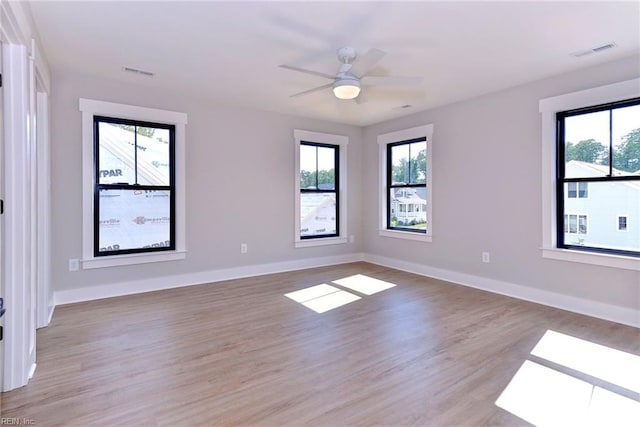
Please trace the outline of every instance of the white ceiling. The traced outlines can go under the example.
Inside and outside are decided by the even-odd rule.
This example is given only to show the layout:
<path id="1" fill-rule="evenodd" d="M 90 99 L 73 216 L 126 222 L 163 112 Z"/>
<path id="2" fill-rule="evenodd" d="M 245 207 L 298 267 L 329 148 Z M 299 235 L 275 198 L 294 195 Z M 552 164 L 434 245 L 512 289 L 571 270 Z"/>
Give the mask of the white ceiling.
<path id="1" fill-rule="evenodd" d="M 357 125 L 367 125 L 557 74 L 632 55 L 640 51 L 640 2 L 634 2 L 349 2 L 113 2 L 71 2 L 45 1 L 30 4 L 50 66 L 56 70 L 69 69 L 121 81 L 160 88 L 169 88 L 218 102 Z M 363 104 L 335 99 L 329 89 L 296 99 L 288 95 L 328 83 L 325 79 L 280 68 L 281 63 L 333 74 L 339 67 L 334 51 L 343 46 L 351 46 L 361 53 L 375 47 L 388 53 L 371 74 L 423 76 L 424 83 L 416 88 L 363 88 L 368 101 Z M 618 47 L 580 58 L 571 57 L 570 53 L 602 45 L 614 41 Z M 157 73 L 153 78 L 123 72 L 123 65 Z"/>

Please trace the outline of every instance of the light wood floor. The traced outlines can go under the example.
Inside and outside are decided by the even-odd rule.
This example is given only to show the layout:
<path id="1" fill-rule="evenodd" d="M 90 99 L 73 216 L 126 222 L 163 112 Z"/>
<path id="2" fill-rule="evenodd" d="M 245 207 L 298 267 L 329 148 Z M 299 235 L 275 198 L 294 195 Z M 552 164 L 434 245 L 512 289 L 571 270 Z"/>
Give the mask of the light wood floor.
<path id="1" fill-rule="evenodd" d="M 546 330 L 556 331 L 640 355 L 639 329 L 620 325 L 365 263 L 358 263 L 243 279 L 57 307 L 51 326 L 37 332 L 38 371 L 28 386 L 2 395 L 2 417 L 31 419 L 36 426 L 55 425 L 331 425 L 528 425 L 525 421 L 496 406 L 495 402 Z M 396 284 L 393 288 L 377 293 L 319 315 L 282 295 L 356 274 L 361 274 Z"/>

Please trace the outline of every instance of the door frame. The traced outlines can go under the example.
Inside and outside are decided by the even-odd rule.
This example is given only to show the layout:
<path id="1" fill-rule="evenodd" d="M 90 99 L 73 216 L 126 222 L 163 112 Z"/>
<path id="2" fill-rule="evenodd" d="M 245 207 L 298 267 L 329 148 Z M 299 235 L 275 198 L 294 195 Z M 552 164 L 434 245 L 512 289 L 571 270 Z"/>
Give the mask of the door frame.
<path id="1" fill-rule="evenodd" d="M 35 372 L 35 350 L 36 328 L 47 325 L 52 313 L 50 286 L 50 252 L 49 145 L 48 93 L 50 93 L 50 79 L 46 61 L 38 52 L 38 45 L 30 36 L 35 33 L 27 11 L 22 4 L 0 0 L 2 59 L 3 89 L 2 110 L 3 121 L 2 164 L 0 168 L 0 194 L 5 202 L 5 213 L 0 217 L 3 224 L 0 258 L 1 266 L 0 279 L 7 310 L 4 317 L 5 333 L 0 361 L 3 377 L 0 383 L 0 391 L 8 391 L 25 385 Z"/>
<path id="2" fill-rule="evenodd" d="M 6 310 L 5 317 L 4 374 L 2 390 L 8 391 L 26 384 L 35 370 L 35 354 L 32 350 L 35 343 L 35 325 L 32 321 L 33 299 L 31 284 L 31 200 L 30 177 L 31 169 L 29 153 L 31 152 L 28 121 L 29 113 L 29 73 L 27 49 L 24 45 L 6 44 L 2 48 L 3 62 L 3 117 L 4 157 L 3 174 L 5 209 L 4 216 L 3 253 L 4 261 L 3 278 Z"/>

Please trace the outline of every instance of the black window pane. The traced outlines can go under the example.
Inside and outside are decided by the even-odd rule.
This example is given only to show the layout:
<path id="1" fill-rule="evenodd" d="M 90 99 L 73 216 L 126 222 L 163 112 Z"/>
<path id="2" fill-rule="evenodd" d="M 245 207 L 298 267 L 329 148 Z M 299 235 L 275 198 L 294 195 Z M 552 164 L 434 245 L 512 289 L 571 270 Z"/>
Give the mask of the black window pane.
<path id="1" fill-rule="evenodd" d="M 564 122 L 565 128 L 564 136 L 565 148 L 565 177 L 570 178 L 601 176 L 609 174 L 609 110 L 566 117 Z"/>
<path id="2" fill-rule="evenodd" d="M 406 188 L 392 188 L 389 195 L 391 207 L 392 215 L 390 219 L 390 226 L 395 227 L 419 230 L 426 230 L 427 226 L 426 205 L 426 189 L 423 187 L 410 187 Z"/>
<path id="3" fill-rule="evenodd" d="M 411 163 L 410 172 L 410 184 L 424 184 L 426 181 L 426 142 L 419 142 L 410 144 Z"/>
<path id="4" fill-rule="evenodd" d="M 409 144 L 402 144 L 404 145 L 392 146 L 391 149 L 391 168 L 392 166 L 391 177 L 391 185 L 405 184 L 409 184 L 410 175 L 409 174 Z"/>
<path id="5" fill-rule="evenodd" d="M 137 127 L 137 153 L 138 175 L 138 184 L 144 185 L 165 186 L 170 185 L 170 148 L 169 141 L 170 135 L 168 129 L 145 127 Z"/>
<path id="6" fill-rule="evenodd" d="M 318 175 L 318 189 L 323 190 L 331 190 L 335 189 L 335 157 L 336 149 L 328 147 L 317 147 Z"/>
<path id="7" fill-rule="evenodd" d="M 170 191 L 118 190 L 104 189 L 99 192 L 99 229 L 98 252 L 165 247 L 170 246 Z"/>
<path id="8" fill-rule="evenodd" d="M 300 193 L 300 199 L 301 207 L 300 211 L 301 217 L 300 224 L 300 236 L 307 237 L 329 235 L 337 235 L 337 229 L 336 193 L 315 193 Z"/>
<path id="9" fill-rule="evenodd" d="M 317 153 L 316 146 L 301 144 L 300 147 L 300 189 L 316 189 L 317 187 L 316 175 L 317 167 Z"/>
<path id="10" fill-rule="evenodd" d="M 612 134 L 614 175 L 629 175 L 640 172 L 640 105 L 625 107 L 612 110 Z"/>
<path id="11" fill-rule="evenodd" d="M 628 251 L 640 251 L 640 228 L 632 218 L 640 218 L 640 181 L 634 181 L 626 182 L 614 181 L 608 182 L 589 182 L 589 197 L 584 199 L 565 198 L 564 203 L 565 211 L 569 218 L 569 226 L 565 233 L 564 244 Z M 623 233 L 614 232 L 623 229 L 627 232 Z"/>
<path id="12" fill-rule="evenodd" d="M 123 125 L 99 122 L 98 127 L 99 140 L 98 143 L 99 155 L 98 182 L 101 184 L 120 183 L 135 184 L 135 135 L 133 126 L 127 127 Z"/>

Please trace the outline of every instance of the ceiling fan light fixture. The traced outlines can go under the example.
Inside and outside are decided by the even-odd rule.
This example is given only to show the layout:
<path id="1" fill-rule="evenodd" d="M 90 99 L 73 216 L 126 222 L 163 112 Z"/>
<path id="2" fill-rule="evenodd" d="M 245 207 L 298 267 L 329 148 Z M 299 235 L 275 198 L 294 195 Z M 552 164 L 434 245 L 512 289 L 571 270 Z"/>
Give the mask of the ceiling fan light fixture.
<path id="1" fill-rule="evenodd" d="M 333 93 L 337 98 L 347 100 L 356 98 L 360 92 L 360 82 L 356 79 L 344 79 L 340 80 L 336 80 L 333 86 Z"/>

